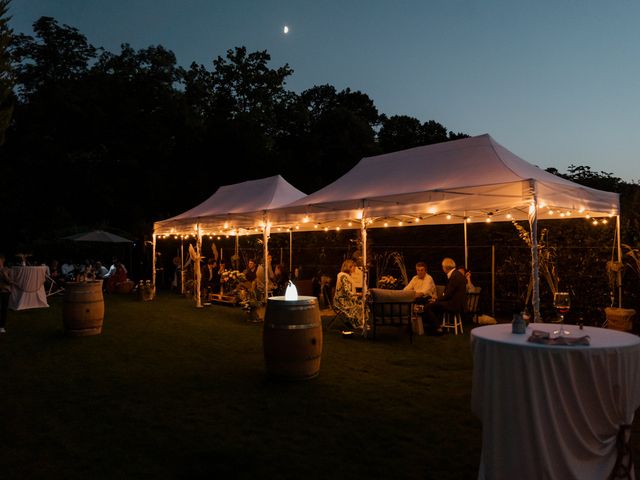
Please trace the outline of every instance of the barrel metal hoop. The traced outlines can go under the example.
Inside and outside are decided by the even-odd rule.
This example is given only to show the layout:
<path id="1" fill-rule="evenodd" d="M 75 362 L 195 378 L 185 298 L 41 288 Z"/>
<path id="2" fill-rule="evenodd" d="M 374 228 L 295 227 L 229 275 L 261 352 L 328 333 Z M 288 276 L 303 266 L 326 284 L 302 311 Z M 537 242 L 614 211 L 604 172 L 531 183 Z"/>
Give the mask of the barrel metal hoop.
<path id="1" fill-rule="evenodd" d="M 270 323 L 265 326 L 271 329 L 294 330 L 299 330 L 315 328 L 321 327 L 321 323 L 306 324 L 298 325 L 276 324 Z"/>

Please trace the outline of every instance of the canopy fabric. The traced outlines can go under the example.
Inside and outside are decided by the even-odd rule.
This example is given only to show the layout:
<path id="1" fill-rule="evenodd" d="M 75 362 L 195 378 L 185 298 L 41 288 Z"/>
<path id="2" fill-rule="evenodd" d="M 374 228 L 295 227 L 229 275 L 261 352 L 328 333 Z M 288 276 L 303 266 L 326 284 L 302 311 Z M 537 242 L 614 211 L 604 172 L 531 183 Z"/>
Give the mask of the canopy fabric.
<path id="1" fill-rule="evenodd" d="M 219 187 L 214 194 L 202 203 L 178 215 L 154 224 L 154 234 L 194 234 L 194 229 L 196 224 L 200 225 L 201 230 L 206 233 L 218 229 L 224 228 L 222 222 L 226 220 L 235 227 L 240 226 L 244 227 L 257 225 L 264 220 L 264 213 L 269 210 L 289 204 L 305 196 L 305 194 L 291 185 L 281 175 Z"/>
<path id="2" fill-rule="evenodd" d="M 467 221 L 526 219 L 535 192 L 540 206 L 539 219 L 558 218 L 566 216 L 611 216 L 619 214 L 619 195 L 586 187 L 564 179 L 543 170 L 527 162 L 496 142 L 489 134 L 400 151 L 362 159 L 355 167 L 333 183 L 270 214 L 272 222 L 290 223 L 306 215 L 310 221 L 333 227 L 336 221 L 347 218 L 356 219 L 364 208 L 366 217 L 394 217 L 398 220 L 406 219 L 402 224 L 440 224 Z"/>
<path id="3" fill-rule="evenodd" d="M 69 236 L 63 238 L 65 239 L 72 240 L 78 242 L 85 242 L 108 243 L 133 243 L 132 240 L 123 237 L 106 231 L 98 230 L 76 234 Z"/>

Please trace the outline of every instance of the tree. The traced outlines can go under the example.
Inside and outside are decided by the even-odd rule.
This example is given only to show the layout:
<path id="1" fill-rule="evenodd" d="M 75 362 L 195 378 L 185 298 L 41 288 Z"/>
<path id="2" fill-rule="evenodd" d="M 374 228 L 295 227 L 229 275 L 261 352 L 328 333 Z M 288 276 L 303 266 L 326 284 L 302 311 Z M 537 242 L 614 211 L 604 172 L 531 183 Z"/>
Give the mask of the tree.
<path id="1" fill-rule="evenodd" d="M 13 108 L 13 100 L 12 90 L 14 82 L 13 80 L 12 63 L 10 55 L 10 47 L 12 39 L 12 31 L 7 24 L 10 18 L 7 14 L 10 0 L 0 0 L 0 145 L 4 144 L 5 136 L 5 132 L 9 125 L 11 119 Z"/>
<path id="2" fill-rule="evenodd" d="M 66 25 L 60 26 L 52 17 L 41 17 L 32 25 L 38 42 L 33 37 L 22 34 L 16 35 L 14 52 L 20 62 L 16 69 L 21 94 L 26 97 L 39 91 L 44 87 L 61 85 L 68 81 L 81 79 L 88 71 L 90 61 L 95 58 L 97 51 L 77 29 Z"/>
<path id="3" fill-rule="evenodd" d="M 381 150 L 386 153 L 410 148 L 422 145 L 424 140 L 423 127 L 420 121 L 416 118 L 404 115 L 396 115 L 389 117 L 384 117 L 382 121 L 382 125 L 378 133 L 378 140 Z"/>

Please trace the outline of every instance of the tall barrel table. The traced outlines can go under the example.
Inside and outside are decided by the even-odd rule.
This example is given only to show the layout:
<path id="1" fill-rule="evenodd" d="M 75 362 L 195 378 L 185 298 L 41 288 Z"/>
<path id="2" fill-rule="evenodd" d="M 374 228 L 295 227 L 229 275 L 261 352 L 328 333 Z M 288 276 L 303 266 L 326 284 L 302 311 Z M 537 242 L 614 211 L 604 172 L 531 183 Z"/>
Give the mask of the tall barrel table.
<path id="1" fill-rule="evenodd" d="M 276 296 L 268 299 L 265 313 L 263 337 L 264 357 L 267 371 L 270 376 L 287 380 L 303 380 L 313 378 L 319 374 L 323 341 L 322 327 L 317 298 L 310 296 L 299 296 L 297 300 L 285 300 L 285 296 Z"/>
<path id="2" fill-rule="evenodd" d="M 63 300 L 63 320 L 65 333 L 71 336 L 84 336 L 100 334 L 102 330 L 104 315 L 104 300 L 102 290 L 102 280 L 94 280 L 96 281 L 76 282 L 66 282 Z"/>

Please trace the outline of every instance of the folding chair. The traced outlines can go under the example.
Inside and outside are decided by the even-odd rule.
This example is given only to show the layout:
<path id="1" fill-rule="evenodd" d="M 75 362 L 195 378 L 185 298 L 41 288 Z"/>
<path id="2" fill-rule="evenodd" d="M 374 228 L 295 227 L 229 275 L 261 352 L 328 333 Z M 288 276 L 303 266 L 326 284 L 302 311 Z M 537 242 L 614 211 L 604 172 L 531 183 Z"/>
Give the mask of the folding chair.
<path id="1" fill-rule="evenodd" d="M 51 276 L 47 274 L 45 278 L 45 280 L 49 282 L 49 284 L 46 293 L 46 297 L 52 296 L 60 293 L 64 292 L 64 288 L 57 283 Z"/>
<path id="2" fill-rule="evenodd" d="M 475 287 L 467 292 L 467 293 L 464 311 L 471 319 L 473 323 L 477 323 L 478 319 L 478 305 L 481 291 L 481 287 Z"/>
<path id="3" fill-rule="evenodd" d="M 328 321 L 324 327 L 325 331 L 331 329 L 338 320 L 342 322 L 344 326 L 350 325 L 351 323 L 350 318 L 344 312 L 339 309 L 335 307 L 332 301 L 330 305 L 334 315 L 329 321 Z"/>

